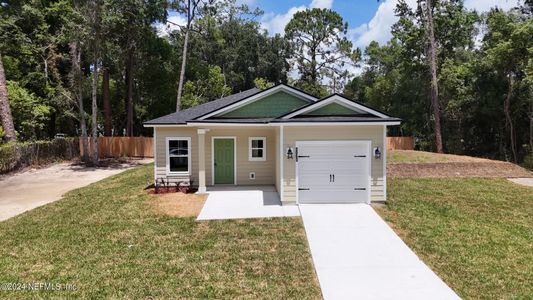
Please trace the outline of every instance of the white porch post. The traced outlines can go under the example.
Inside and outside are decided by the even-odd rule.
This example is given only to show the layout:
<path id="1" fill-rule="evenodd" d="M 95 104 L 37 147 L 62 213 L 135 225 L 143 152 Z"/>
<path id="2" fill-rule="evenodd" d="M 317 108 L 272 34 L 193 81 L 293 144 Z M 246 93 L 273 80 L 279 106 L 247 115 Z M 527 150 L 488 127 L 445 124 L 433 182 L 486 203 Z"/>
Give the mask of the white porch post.
<path id="1" fill-rule="evenodd" d="M 198 164 L 199 168 L 198 179 L 199 180 L 198 193 L 206 193 L 206 181 L 205 168 L 206 170 L 205 163 L 205 135 L 207 131 L 206 129 L 198 129 Z"/>

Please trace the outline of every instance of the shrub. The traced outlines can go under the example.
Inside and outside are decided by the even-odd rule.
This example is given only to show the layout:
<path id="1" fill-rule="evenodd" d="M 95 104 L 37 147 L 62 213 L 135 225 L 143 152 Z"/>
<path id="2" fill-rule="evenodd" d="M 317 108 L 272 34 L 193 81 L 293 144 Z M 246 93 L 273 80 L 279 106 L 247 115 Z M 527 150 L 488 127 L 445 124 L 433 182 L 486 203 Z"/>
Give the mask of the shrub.
<path id="1" fill-rule="evenodd" d="M 63 160 L 70 160 L 79 156 L 79 143 L 77 138 L 68 138 L 64 139 L 56 139 L 49 141 L 17 142 L 0 145 L 0 174 L 6 173 L 26 166 L 41 165 Z"/>

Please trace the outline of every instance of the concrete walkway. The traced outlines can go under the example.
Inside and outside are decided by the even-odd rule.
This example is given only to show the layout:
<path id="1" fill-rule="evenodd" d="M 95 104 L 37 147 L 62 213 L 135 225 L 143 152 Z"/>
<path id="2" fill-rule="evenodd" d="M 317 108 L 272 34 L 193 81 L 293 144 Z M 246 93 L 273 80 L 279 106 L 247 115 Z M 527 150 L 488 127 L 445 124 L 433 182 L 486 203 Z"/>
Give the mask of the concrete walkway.
<path id="1" fill-rule="evenodd" d="M 530 187 L 533 187 L 533 178 L 508 178 L 508 180 L 514 182 L 514 183 Z"/>
<path id="2" fill-rule="evenodd" d="M 219 186 L 208 188 L 208 197 L 197 219 L 198 220 L 211 220 L 234 219 L 257 218 L 284 217 L 300 216 L 298 206 L 282 206 L 280 200 L 279 195 L 276 191 L 274 186 Z"/>
<path id="3" fill-rule="evenodd" d="M 101 168 L 87 168 L 67 163 L 62 163 L 39 169 L 31 169 L 26 171 L 5 175 L 0 178 L 0 221 L 2 221 L 32 209 L 55 201 L 60 199 L 64 193 L 77 188 L 85 186 L 138 165 L 150 162 L 153 160 L 135 160 L 127 163 L 116 164 L 109 167 Z"/>
<path id="4" fill-rule="evenodd" d="M 419 259 L 369 205 L 361 204 L 315 205 L 300 205 L 300 210 L 303 220 L 313 260 L 323 295 L 325 299 L 444 299 L 460 299 L 457 295 L 430 269 Z"/>

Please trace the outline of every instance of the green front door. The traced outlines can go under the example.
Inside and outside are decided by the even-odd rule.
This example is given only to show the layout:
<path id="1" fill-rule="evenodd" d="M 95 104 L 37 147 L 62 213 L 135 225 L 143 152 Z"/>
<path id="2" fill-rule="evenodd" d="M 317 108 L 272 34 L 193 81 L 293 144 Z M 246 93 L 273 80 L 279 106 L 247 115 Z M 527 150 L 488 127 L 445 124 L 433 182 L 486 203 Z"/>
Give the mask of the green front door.
<path id="1" fill-rule="evenodd" d="M 234 147 L 235 147 L 233 139 L 214 139 L 214 161 L 215 177 L 214 175 L 215 184 L 234 184 Z"/>

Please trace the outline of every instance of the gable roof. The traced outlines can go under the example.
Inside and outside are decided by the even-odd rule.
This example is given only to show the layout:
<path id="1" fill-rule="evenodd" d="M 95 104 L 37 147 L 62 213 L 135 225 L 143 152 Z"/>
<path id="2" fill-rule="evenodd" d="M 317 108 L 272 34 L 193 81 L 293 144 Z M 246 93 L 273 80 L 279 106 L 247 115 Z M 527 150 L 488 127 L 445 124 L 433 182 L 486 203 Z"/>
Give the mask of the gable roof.
<path id="1" fill-rule="evenodd" d="M 253 88 L 248 90 L 225 97 L 178 112 L 172 113 L 168 115 L 145 122 L 144 124 L 147 125 L 185 124 L 189 121 L 193 120 L 201 116 L 226 106 L 230 105 L 261 92 L 261 90 L 257 88 Z"/>
<path id="2" fill-rule="evenodd" d="M 319 99 L 303 91 L 288 85 L 284 84 L 279 84 L 264 90 L 258 93 L 240 101 L 225 106 L 197 118 L 198 120 L 202 120 L 238 109 L 246 105 L 254 102 L 281 91 L 295 96 L 301 99 L 310 103 L 313 103 Z"/>
<path id="3" fill-rule="evenodd" d="M 354 110 L 354 114 L 364 114 L 380 118 L 391 118 L 391 116 L 377 110 L 369 107 L 363 104 L 350 99 L 342 95 L 336 93 L 302 107 L 299 109 L 279 117 L 278 119 L 286 120 L 308 113 L 332 103 L 336 103 L 345 107 L 350 108 Z"/>
<path id="4" fill-rule="evenodd" d="M 144 125 L 150 127 L 161 125 L 167 125 L 208 124 L 264 124 L 275 123 L 280 124 L 284 123 L 323 122 L 340 123 L 344 122 L 361 123 L 367 122 L 372 123 L 384 123 L 392 125 L 397 125 L 401 120 L 369 107 L 361 103 L 351 100 L 340 94 L 334 94 L 319 100 L 313 96 L 295 88 L 282 84 L 280 84 L 265 90 L 254 88 L 187 109 L 145 122 Z M 280 91 L 291 93 L 309 102 L 310 103 L 282 116 L 269 118 L 264 117 L 254 118 L 219 118 L 218 116 L 222 113 L 236 109 Z M 321 115 L 305 114 L 325 106 L 331 103 L 335 103 L 354 110 L 354 115 L 345 114 L 341 115 Z"/>

